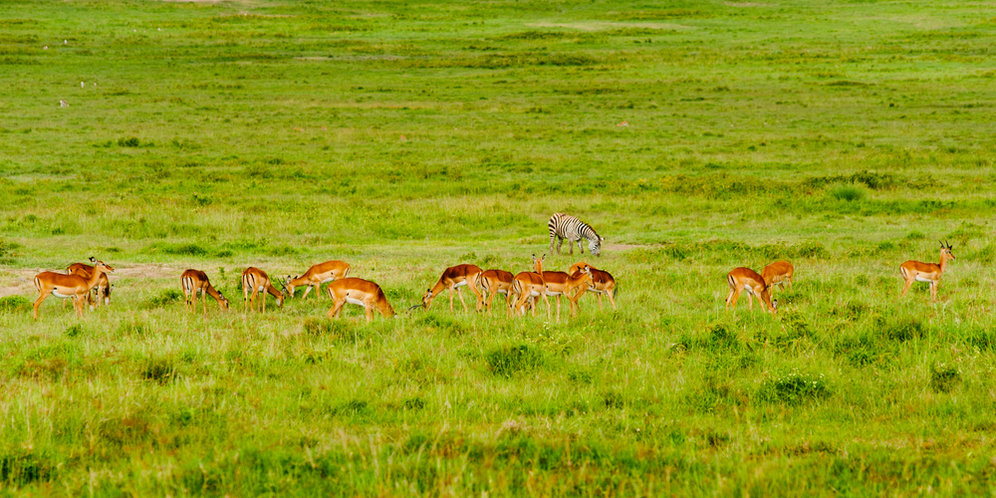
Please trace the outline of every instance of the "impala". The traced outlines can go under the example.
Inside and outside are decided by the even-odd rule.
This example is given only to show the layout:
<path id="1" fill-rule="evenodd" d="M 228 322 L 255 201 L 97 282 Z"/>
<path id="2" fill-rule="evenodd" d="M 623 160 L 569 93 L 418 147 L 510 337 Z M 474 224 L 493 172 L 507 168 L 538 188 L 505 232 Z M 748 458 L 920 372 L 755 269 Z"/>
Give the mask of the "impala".
<path id="1" fill-rule="evenodd" d="M 329 292 L 334 302 L 332 307 L 327 314 L 328 318 L 339 317 L 342 307 L 347 303 L 359 305 L 364 307 L 367 322 L 372 321 L 373 313 L 375 309 L 386 317 L 397 317 L 380 286 L 373 282 L 357 278 L 344 278 L 333 281 L 328 287 Z"/>
<path id="2" fill-rule="evenodd" d="M 766 307 L 771 314 L 774 315 L 777 307 L 777 300 L 772 300 L 768 285 L 764 281 L 763 277 L 756 272 L 748 268 L 742 267 L 738 267 L 728 273 L 727 278 L 729 284 L 730 290 L 726 303 L 727 308 L 735 307 L 741 291 L 745 290 L 750 294 L 757 298 L 762 307 Z M 748 301 L 752 310 L 753 303 L 748 295 Z"/>
<path id="3" fill-rule="evenodd" d="M 428 309 L 434 297 L 447 288 L 450 292 L 450 310 L 453 311 L 453 295 L 455 290 L 465 311 L 467 307 L 460 292 L 460 287 L 467 286 L 476 297 L 477 301 L 476 306 L 476 310 L 481 310 L 483 303 L 483 297 L 478 288 L 477 282 L 482 271 L 478 266 L 470 264 L 461 264 L 446 269 L 433 287 L 427 290 L 422 299 L 423 308 Z"/>
<path id="4" fill-rule="evenodd" d="M 229 302 L 225 297 L 211 285 L 207 276 L 203 271 L 188 269 L 181 276 L 181 286 L 184 293 L 186 306 L 193 312 L 194 311 L 198 292 L 201 293 L 203 312 L 206 313 L 206 298 L 208 294 L 217 301 L 222 309 L 229 309 Z"/>
<path id="5" fill-rule="evenodd" d="M 937 285 L 947 265 L 948 260 L 954 260 L 955 256 L 952 253 L 952 246 L 941 241 L 940 260 L 938 264 L 921 262 L 912 260 L 904 262 L 900 267 L 901 274 L 905 281 L 901 295 L 905 296 L 909 288 L 916 281 L 930 283 L 931 301 L 936 300 Z"/>
<path id="6" fill-rule="evenodd" d="M 790 262 L 784 261 L 775 261 L 766 266 L 762 270 L 761 275 L 769 289 L 773 294 L 773 285 L 778 284 L 784 288 L 787 281 L 790 290 L 794 273 L 794 267 Z"/>
<path id="7" fill-rule="evenodd" d="M 571 275 L 563 272 L 555 271 L 544 271 L 543 274 L 546 295 L 556 297 L 557 307 L 557 321 L 559 321 L 560 313 L 560 296 L 566 296 L 569 301 L 571 317 L 576 315 L 575 309 L 577 305 L 577 301 L 592 282 L 592 274 L 588 265 L 583 265 L 579 271 Z M 570 292 L 577 291 L 574 297 L 570 297 Z"/>
<path id="8" fill-rule="evenodd" d="M 586 289 L 580 289 L 575 297 L 575 303 L 585 291 L 592 291 L 596 293 L 598 300 L 599 310 L 602 310 L 602 294 L 607 296 L 614 310 L 616 309 L 614 298 L 616 290 L 616 283 L 613 276 L 608 272 L 596 268 L 588 265 L 591 273 L 592 281 Z M 572 275 L 576 274 L 581 268 L 588 264 L 582 261 L 571 266 L 568 273 Z"/>
<path id="9" fill-rule="evenodd" d="M 542 262 L 545 258 L 545 255 L 538 258 L 533 253 L 534 272 L 521 272 L 516 275 L 513 280 L 512 290 L 518 297 L 513 308 L 513 312 L 518 312 L 524 315 L 526 311 L 524 307 L 527 301 L 531 301 L 533 312 L 533 316 L 535 316 L 536 301 L 539 297 L 543 298 L 546 304 L 548 313 L 548 320 L 551 316 L 551 308 L 546 293 L 545 281 L 543 277 Z"/>
<path id="10" fill-rule="evenodd" d="M 246 313 L 251 308 L 255 311 L 255 301 L 258 293 L 263 292 L 261 299 L 261 312 L 265 312 L 266 293 L 273 295 L 276 299 L 278 306 L 282 306 L 284 298 L 284 294 L 271 285 L 269 276 L 263 271 L 254 267 L 248 267 L 242 274 L 242 282 Z"/>
<path id="11" fill-rule="evenodd" d="M 101 274 L 95 287 L 96 291 L 96 299 L 91 292 L 87 294 L 87 300 L 92 309 L 100 304 L 102 300 L 104 305 L 109 305 L 111 291 L 111 287 L 108 278 L 106 274 Z M 87 279 L 94 272 L 94 266 L 83 263 L 75 263 L 67 267 L 67 273 L 77 275 Z M 63 301 L 63 306 L 65 305 L 65 301 Z"/>
<path id="12" fill-rule="evenodd" d="M 477 282 L 488 295 L 486 302 L 486 308 L 489 314 L 492 306 L 492 301 L 496 294 L 506 294 L 506 311 L 510 313 L 511 297 L 511 289 L 514 276 L 509 272 L 497 269 L 483 271 Z"/>
<path id="13" fill-rule="evenodd" d="M 106 273 L 113 272 L 113 268 L 106 264 L 91 257 L 90 261 L 94 264 L 94 269 L 87 278 L 76 274 L 67 274 L 52 272 L 41 272 L 35 276 L 34 283 L 40 294 L 33 306 L 33 316 L 37 320 L 39 306 L 48 295 L 52 294 L 60 298 L 73 298 L 73 303 L 78 315 L 82 318 L 85 298 L 87 299 L 91 289 L 99 283 L 100 277 Z"/>
<path id="14" fill-rule="evenodd" d="M 295 288 L 301 286 L 306 287 L 301 299 L 304 299 L 314 286 L 316 300 L 320 294 L 319 290 L 321 284 L 346 277 L 351 266 L 343 261 L 333 260 L 317 264 L 312 266 L 302 275 L 298 277 L 288 277 L 285 286 L 290 297 L 295 297 Z"/>

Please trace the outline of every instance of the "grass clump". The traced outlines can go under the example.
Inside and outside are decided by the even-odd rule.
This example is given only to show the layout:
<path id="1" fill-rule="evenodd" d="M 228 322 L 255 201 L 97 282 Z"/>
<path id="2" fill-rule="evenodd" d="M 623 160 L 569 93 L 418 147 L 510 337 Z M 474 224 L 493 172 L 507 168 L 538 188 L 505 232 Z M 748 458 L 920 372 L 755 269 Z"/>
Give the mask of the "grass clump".
<path id="1" fill-rule="evenodd" d="M 830 189 L 829 192 L 830 196 L 835 199 L 840 201 L 853 202 L 861 201 L 865 198 L 867 193 L 864 188 L 853 184 L 838 184 Z"/>
<path id="2" fill-rule="evenodd" d="M 518 373 L 530 370 L 539 366 L 543 363 L 543 354 L 539 349 L 525 344 L 511 346 L 506 346 L 493 350 L 486 354 L 485 360 L 490 371 L 497 376 L 506 377 L 512 377 Z"/>
<path id="3" fill-rule="evenodd" d="M 179 290 L 172 288 L 164 289 L 158 294 L 147 300 L 145 304 L 145 308 L 158 308 L 172 305 L 184 299 L 183 293 Z"/>
<path id="4" fill-rule="evenodd" d="M 28 299 L 22 296 L 16 295 L 11 296 L 7 296 L 0 298 L 0 313 L 8 314 L 13 314 L 30 311 L 32 308 L 32 302 Z"/>
<path id="5" fill-rule="evenodd" d="M 833 393 L 822 375 L 801 374 L 795 371 L 791 373 L 767 380 L 761 386 L 759 390 L 759 399 L 770 402 L 776 402 L 797 405 L 812 400 L 825 399 Z"/>
<path id="6" fill-rule="evenodd" d="M 961 375 L 959 371 L 955 366 L 943 364 L 934 365 L 931 369 L 929 386 L 934 392 L 941 393 L 947 393 L 951 391 L 961 383 Z"/>
<path id="7" fill-rule="evenodd" d="M 141 370 L 141 377 L 146 380 L 152 381 L 162 385 L 175 381 L 178 377 L 178 371 L 172 359 L 166 358 L 155 358 L 147 361 Z"/>

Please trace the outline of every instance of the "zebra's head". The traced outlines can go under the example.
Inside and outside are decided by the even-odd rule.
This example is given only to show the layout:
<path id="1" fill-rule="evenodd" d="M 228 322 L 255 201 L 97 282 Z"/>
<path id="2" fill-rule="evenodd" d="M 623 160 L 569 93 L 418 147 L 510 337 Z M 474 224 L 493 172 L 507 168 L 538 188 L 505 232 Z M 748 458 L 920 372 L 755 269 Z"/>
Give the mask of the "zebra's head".
<path id="1" fill-rule="evenodd" d="M 597 239 L 589 241 L 589 249 L 591 253 L 597 256 L 600 256 L 601 242 L 605 239 L 599 236 Z"/>

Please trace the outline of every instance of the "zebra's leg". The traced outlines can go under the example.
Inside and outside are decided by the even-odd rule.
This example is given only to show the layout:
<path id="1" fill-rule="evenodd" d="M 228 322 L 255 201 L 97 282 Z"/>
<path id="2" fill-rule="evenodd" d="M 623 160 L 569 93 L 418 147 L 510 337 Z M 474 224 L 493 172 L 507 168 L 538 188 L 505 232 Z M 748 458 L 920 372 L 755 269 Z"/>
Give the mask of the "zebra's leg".
<path id="1" fill-rule="evenodd" d="M 557 247 L 557 254 L 560 254 L 562 245 L 565 239 L 561 237 L 558 236 L 557 238 L 558 242 Z M 551 251 L 552 253 L 552 249 L 551 247 Z"/>

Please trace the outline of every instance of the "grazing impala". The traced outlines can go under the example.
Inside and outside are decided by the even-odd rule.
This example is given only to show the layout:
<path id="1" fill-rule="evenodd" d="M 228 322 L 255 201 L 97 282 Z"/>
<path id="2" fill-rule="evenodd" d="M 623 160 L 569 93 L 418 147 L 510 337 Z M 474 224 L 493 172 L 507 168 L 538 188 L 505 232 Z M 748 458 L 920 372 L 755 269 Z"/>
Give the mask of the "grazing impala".
<path id="1" fill-rule="evenodd" d="M 87 300 L 92 309 L 96 306 L 100 305 L 102 300 L 104 305 L 109 305 L 110 300 L 111 288 L 108 278 L 106 274 L 101 274 L 96 286 L 94 288 L 96 291 L 96 300 L 91 292 L 87 294 Z M 77 275 L 87 279 L 94 272 L 94 266 L 83 263 L 75 263 L 67 267 L 67 273 Z M 65 305 L 65 301 L 63 301 L 63 306 Z"/>
<path id="2" fill-rule="evenodd" d="M 344 278 L 336 280 L 329 285 L 328 290 L 334 302 L 332 307 L 327 314 L 328 318 L 339 317 L 342 307 L 347 303 L 359 305 L 364 307 L 367 322 L 372 321 L 373 313 L 375 309 L 386 317 L 397 317 L 380 286 L 373 282 L 357 278 Z"/>
<path id="3" fill-rule="evenodd" d="M 773 287 L 776 283 L 784 288 L 787 281 L 788 287 L 790 290 L 794 273 L 794 267 L 790 262 L 784 261 L 775 261 L 766 266 L 762 270 L 761 275 L 769 289 L 773 293 Z"/>
<path id="4" fill-rule="evenodd" d="M 729 284 L 730 290 L 726 303 L 727 308 L 735 307 L 741 291 L 745 290 L 750 294 L 757 298 L 758 302 L 764 307 L 774 316 L 777 306 L 777 300 L 772 300 L 769 289 L 762 276 L 756 272 L 748 268 L 742 267 L 738 267 L 728 273 L 727 278 Z M 753 303 L 748 295 L 748 301 L 752 310 Z"/>
<path id="5" fill-rule="evenodd" d="M 282 306 L 284 298 L 284 294 L 271 285 L 269 276 L 263 271 L 254 267 L 248 267 L 242 274 L 242 282 L 245 304 L 245 310 L 247 313 L 251 307 L 255 311 L 255 302 L 257 294 L 262 292 L 261 299 L 261 312 L 265 312 L 266 293 L 273 295 L 276 299 L 278 306 Z"/>
<path id="6" fill-rule="evenodd" d="M 203 312 L 206 313 L 206 298 L 208 294 L 217 301 L 222 309 L 229 309 L 229 302 L 225 297 L 211 285 L 207 276 L 203 271 L 188 269 L 181 276 L 181 286 L 185 296 L 185 304 L 191 311 L 195 311 L 197 294 L 201 293 L 203 308 Z"/>
<path id="7" fill-rule="evenodd" d="M 72 298 L 78 316 L 82 317 L 85 304 L 91 289 L 98 284 L 101 276 L 106 273 L 113 272 L 113 268 L 91 257 L 90 261 L 94 264 L 94 269 L 87 278 L 77 274 L 67 274 L 52 272 L 41 272 L 35 276 L 34 283 L 40 294 L 33 306 L 33 316 L 37 320 L 39 306 L 46 297 L 50 294 L 60 298 Z"/>
<path id="8" fill-rule="evenodd" d="M 506 311 L 510 313 L 511 297 L 511 289 L 514 277 L 511 273 L 503 270 L 496 269 L 488 270 L 482 272 L 480 277 L 477 282 L 488 295 L 486 302 L 486 308 L 488 313 L 490 313 L 493 300 L 496 294 L 506 294 Z"/>
<path id="9" fill-rule="evenodd" d="M 543 277 L 542 262 L 545 258 L 545 255 L 538 258 L 533 253 L 534 272 L 521 272 L 516 275 L 513 280 L 512 291 L 518 297 L 513 308 L 513 313 L 518 313 L 525 314 L 525 304 L 529 301 L 533 310 L 533 316 L 535 316 L 536 301 L 539 297 L 543 298 L 547 308 L 549 320 L 551 317 L 551 309 L 549 301 L 546 294 L 545 282 Z"/>
<path id="10" fill-rule="evenodd" d="M 560 313 L 560 299 L 561 295 L 565 296 L 569 301 L 570 310 L 571 316 L 575 316 L 576 312 L 577 301 L 592 282 L 592 277 L 589 265 L 583 265 L 579 271 L 571 275 L 563 272 L 555 271 L 544 271 L 543 274 L 546 295 L 556 297 L 557 307 L 557 321 L 559 321 Z M 575 296 L 571 297 L 569 293 L 577 291 Z"/>
<path id="11" fill-rule="evenodd" d="M 910 287 L 915 281 L 930 283 L 931 299 L 936 300 L 937 287 L 940 279 L 947 265 L 947 261 L 956 259 L 952 253 L 952 246 L 942 241 L 940 252 L 940 261 L 938 264 L 930 263 L 925 263 L 911 260 L 905 262 L 901 265 L 900 270 L 905 282 L 902 292 L 904 297 Z"/>
<path id="12" fill-rule="evenodd" d="M 476 308 L 478 311 L 482 309 L 483 303 L 483 297 L 478 288 L 477 282 L 482 271 L 478 266 L 470 264 L 462 264 L 446 269 L 433 287 L 427 290 L 422 299 L 423 304 L 423 308 L 428 309 L 434 297 L 447 288 L 450 292 L 450 308 L 453 312 L 453 300 L 454 288 L 465 311 L 467 307 L 460 292 L 460 287 L 467 286 L 476 297 L 477 301 Z"/>
<path id="13" fill-rule="evenodd" d="M 616 287 L 616 283 L 613 276 L 608 272 L 597 269 L 588 265 L 592 276 L 592 282 L 586 289 L 580 290 L 574 299 L 575 303 L 585 291 L 592 291 L 596 293 L 598 300 L 599 310 L 602 310 L 602 295 L 605 294 L 608 298 L 614 310 L 616 309 L 614 298 Z M 573 275 L 588 263 L 582 261 L 571 266 L 568 273 Z"/>
<path id="14" fill-rule="evenodd" d="M 291 298 L 295 297 L 295 288 L 301 286 L 306 286 L 302 299 L 304 299 L 314 286 L 316 300 L 320 294 L 319 289 L 321 284 L 346 277 L 351 266 L 343 261 L 333 260 L 317 264 L 312 266 L 302 275 L 298 277 L 288 277 L 286 285 L 287 292 Z"/>

